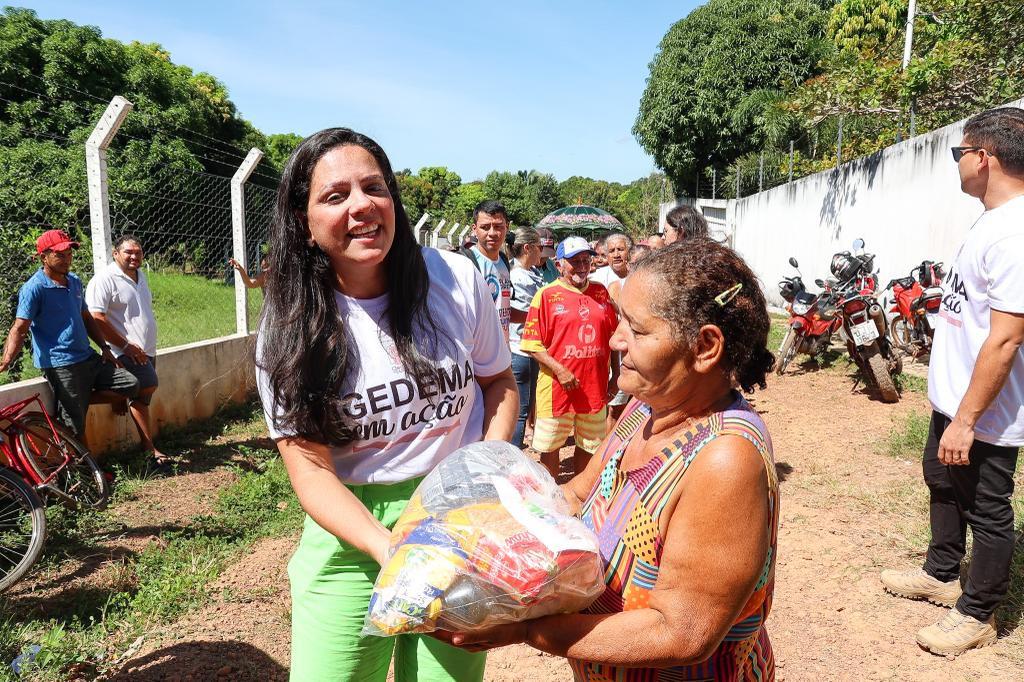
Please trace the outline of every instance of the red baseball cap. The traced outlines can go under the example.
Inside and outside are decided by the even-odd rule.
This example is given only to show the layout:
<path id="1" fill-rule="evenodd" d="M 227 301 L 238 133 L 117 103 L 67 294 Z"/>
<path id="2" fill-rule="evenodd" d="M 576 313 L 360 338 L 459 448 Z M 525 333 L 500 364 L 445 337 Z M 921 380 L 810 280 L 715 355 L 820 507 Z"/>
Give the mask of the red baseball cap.
<path id="1" fill-rule="evenodd" d="M 45 250 L 61 251 L 79 247 L 79 243 L 72 240 L 66 232 L 59 230 L 50 230 L 43 233 L 37 240 L 37 254 L 42 254 Z"/>

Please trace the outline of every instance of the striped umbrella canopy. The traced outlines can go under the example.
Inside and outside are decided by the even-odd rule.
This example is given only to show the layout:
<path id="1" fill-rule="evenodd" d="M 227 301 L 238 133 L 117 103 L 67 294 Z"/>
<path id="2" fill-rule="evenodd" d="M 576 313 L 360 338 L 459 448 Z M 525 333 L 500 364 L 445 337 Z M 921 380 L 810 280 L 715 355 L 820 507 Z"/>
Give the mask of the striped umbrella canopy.
<path id="1" fill-rule="evenodd" d="M 536 227 L 549 229 L 560 237 L 572 234 L 580 235 L 585 234 L 592 236 L 609 232 L 625 232 L 624 226 L 611 214 L 599 208 L 585 205 L 575 205 L 564 207 L 551 212 L 537 223 Z"/>

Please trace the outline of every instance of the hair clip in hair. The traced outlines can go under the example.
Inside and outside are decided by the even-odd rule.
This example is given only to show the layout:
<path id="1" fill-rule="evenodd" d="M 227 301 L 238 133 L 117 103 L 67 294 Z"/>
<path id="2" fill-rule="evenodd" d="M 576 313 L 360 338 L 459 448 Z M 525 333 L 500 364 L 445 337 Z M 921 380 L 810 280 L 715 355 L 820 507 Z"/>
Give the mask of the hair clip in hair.
<path id="1" fill-rule="evenodd" d="M 743 288 L 743 283 L 739 282 L 725 290 L 716 296 L 714 300 L 721 306 L 723 307 L 733 300 Z"/>

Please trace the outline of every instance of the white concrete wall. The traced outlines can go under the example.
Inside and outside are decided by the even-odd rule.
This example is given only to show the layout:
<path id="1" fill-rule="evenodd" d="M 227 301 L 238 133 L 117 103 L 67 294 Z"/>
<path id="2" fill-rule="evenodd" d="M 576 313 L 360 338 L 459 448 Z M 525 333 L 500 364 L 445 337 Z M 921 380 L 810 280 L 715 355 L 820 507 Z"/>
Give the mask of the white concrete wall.
<path id="1" fill-rule="evenodd" d="M 732 218 L 735 225 L 735 246 L 762 280 L 770 301 L 780 303 L 776 284 L 782 276 L 793 273 L 786 260 L 792 255 L 799 260 L 805 283 L 828 276 L 830 260 L 834 252 L 850 249 L 853 239 L 864 238 L 867 252 L 875 253 L 882 286 L 894 277 L 905 275 L 924 258 L 950 263 L 958 244 L 983 210 L 979 201 L 961 193 L 957 166 L 951 158 L 950 147 L 960 144 L 965 120 L 890 147 L 876 154 L 845 163 L 839 170 L 820 173 L 735 201 Z M 1008 105 L 1024 107 L 1024 98 Z"/>
<path id="2" fill-rule="evenodd" d="M 659 212 L 659 226 L 663 233 L 665 229 L 665 218 L 668 212 L 678 206 L 688 205 L 692 206 L 702 213 L 707 221 L 710 236 L 719 241 L 733 246 L 735 225 L 732 219 L 734 200 L 719 199 L 691 198 L 687 197 L 674 201 L 661 204 Z"/>
<path id="3" fill-rule="evenodd" d="M 223 405 L 230 402 L 241 402 L 249 398 L 254 390 L 253 369 L 250 357 L 251 335 L 234 335 L 160 350 L 157 354 L 157 367 L 160 385 L 154 396 L 151 413 L 157 428 L 169 425 L 182 425 L 192 420 L 210 417 Z M 130 417 L 114 415 L 108 405 L 92 405 L 85 424 L 89 447 L 97 454 L 138 444 L 138 435 Z M 52 415 L 53 396 L 45 379 L 38 378 L 0 386 L 0 405 L 6 405 L 39 392 Z"/>

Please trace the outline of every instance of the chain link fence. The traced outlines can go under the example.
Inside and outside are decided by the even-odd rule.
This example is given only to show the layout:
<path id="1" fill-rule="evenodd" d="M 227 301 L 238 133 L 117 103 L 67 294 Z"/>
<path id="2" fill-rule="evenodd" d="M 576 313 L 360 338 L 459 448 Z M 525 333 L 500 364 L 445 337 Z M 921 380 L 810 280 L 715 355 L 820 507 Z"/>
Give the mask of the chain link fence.
<path id="1" fill-rule="evenodd" d="M 110 234 L 115 243 L 120 236 L 133 235 L 145 249 L 144 268 L 150 283 L 158 329 L 159 349 L 233 334 L 236 330 L 235 272 L 228 261 L 234 254 L 230 177 L 248 151 L 182 131 L 172 138 L 165 130 L 159 143 L 126 134 L 116 134 L 107 155 Z M 72 270 L 86 285 L 93 276 L 88 175 L 85 158 L 86 132 L 55 133 L 43 110 L 36 111 L 37 130 L 26 124 L 16 102 L 0 99 L 0 160 L 6 180 L 0 188 L 0 330 L 4 338 L 15 320 L 19 288 L 39 267 L 34 240 L 49 228 L 67 230 L 81 245 L 74 256 Z M 267 241 L 277 178 L 258 169 L 245 188 L 246 260 L 253 278 L 258 272 Z M 38 376 L 26 342 L 26 351 L 13 368 L 0 378 L 0 384 Z M 254 330 L 262 303 L 262 290 L 254 289 L 248 292 L 249 328 Z M 54 100 L 46 105 L 51 110 L 84 105 Z M 35 138 L 26 151 L 25 137 Z"/>

